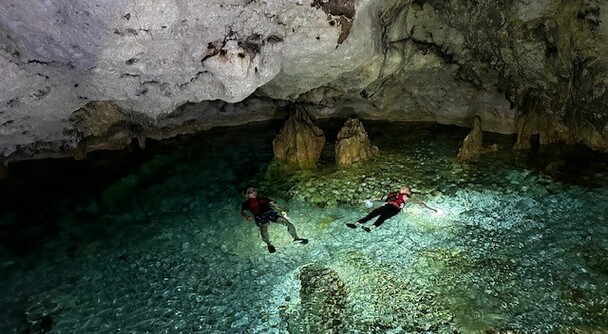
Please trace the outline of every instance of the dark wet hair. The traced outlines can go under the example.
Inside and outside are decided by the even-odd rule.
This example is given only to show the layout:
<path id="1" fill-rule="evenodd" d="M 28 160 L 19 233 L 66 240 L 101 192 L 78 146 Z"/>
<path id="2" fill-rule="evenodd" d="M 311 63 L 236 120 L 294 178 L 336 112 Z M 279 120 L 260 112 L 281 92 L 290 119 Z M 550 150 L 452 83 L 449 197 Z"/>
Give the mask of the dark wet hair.
<path id="1" fill-rule="evenodd" d="M 255 186 L 250 184 L 251 185 L 249 185 L 244 188 L 243 189 L 243 194 L 247 195 L 247 189 L 248 191 L 250 187 L 251 189 L 252 187 L 253 191 L 257 192 L 258 190 L 259 189 Z"/>

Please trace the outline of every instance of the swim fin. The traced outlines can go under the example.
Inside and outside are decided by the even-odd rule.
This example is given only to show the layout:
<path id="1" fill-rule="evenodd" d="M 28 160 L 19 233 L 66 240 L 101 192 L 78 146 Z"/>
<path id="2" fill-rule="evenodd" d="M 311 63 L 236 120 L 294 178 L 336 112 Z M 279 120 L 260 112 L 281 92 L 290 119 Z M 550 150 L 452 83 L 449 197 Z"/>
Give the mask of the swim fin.
<path id="1" fill-rule="evenodd" d="M 293 240 L 295 241 L 293 242 L 297 242 L 301 244 L 306 244 L 308 243 L 308 239 L 301 238 L 297 238 Z"/>

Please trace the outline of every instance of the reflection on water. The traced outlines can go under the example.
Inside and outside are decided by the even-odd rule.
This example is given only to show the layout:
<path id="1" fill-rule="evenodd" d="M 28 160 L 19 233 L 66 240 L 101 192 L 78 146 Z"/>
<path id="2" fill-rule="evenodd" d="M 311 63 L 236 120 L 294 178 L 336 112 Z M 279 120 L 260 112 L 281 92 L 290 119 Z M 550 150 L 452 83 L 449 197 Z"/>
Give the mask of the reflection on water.
<path id="1" fill-rule="evenodd" d="M 272 163 L 272 140 L 281 125 L 275 122 L 212 130 L 203 134 L 148 144 L 146 149 L 94 153 L 85 161 L 58 160 L 13 163 L 10 178 L 1 181 L 0 252 L 0 304 L 5 312 L 0 315 L 1 333 L 41 332 L 114 333 L 121 331 L 137 333 L 311 333 L 316 332 L 359 333 L 578 333 L 608 330 L 608 178 L 606 157 L 578 147 L 542 147 L 534 151 L 511 151 L 514 137 L 484 134 L 486 144 L 498 143 L 502 149 L 466 165 L 453 160 L 468 130 L 438 125 L 365 122 L 371 140 L 383 152 L 379 160 L 341 170 L 333 166 L 333 142 L 342 122 L 320 122 L 329 137 L 317 171 L 286 173 Z M 284 227 L 271 225 L 270 234 L 279 251 L 268 255 L 256 227 L 240 218 L 241 188 L 253 181 L 260 185 L 265 194 L 290 208 L 289 215 L 301 234 L 311 240 L 309 245 L 294 245 Z M 344 224 L 368 213 L 360 199 L 377 198 L 402 184 L 410 184 L 424 202 L 443 211 L 439 216 L 413 204 L 371 233 L 346 228 Z"/>

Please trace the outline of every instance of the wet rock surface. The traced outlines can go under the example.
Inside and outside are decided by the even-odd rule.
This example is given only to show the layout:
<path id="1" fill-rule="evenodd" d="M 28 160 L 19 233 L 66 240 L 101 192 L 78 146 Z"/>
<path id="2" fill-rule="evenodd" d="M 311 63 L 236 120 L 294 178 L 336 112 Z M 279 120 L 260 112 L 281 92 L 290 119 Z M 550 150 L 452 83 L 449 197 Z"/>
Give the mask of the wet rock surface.
<path id="1" fill-rule="evenodd" d="M 459 150 L 457 157 L 460 161 L 467 161 L 472 160 L 476 158 L 481 154 L 498 150 L 498 145 L 496 144 L 485 147 L 483 147 L 483 137 L 481 119 L 479 116 L 474 116 L 472 125 L 470 133 L 465 138 L 462 146 Z"/>
<path id="2" fill-rule="evenodd" d="M 295 333 L 343 333 L 348 324 L 348 290 L 346 285 L 336 272 L 330 268 L 312 264 L 313 265 L 307 265 L 300 269 L 299 278 L 301 286 L 300 289 L 300 302 L 301 312 L 299 317 L 290 324 L 290 332 Z"/>
<path id="3" fill-rule="evenodd" d="M 275 158 L 293 165 L 300 168 L 313 168 L 320 157 L 323 146 L 325 142 L 325 137 L 322 130 L 314 124 L 306 112 L 302 107 L 296 106 L 290 112 L 289 117 L 273 142 L 273 147 Z"/>
<path id="4" fill-rule="evenodd" d="M 355 2 L 344 0 L 318 1 L 213 1 L 165 2 L 112 0 L 78 4 L 18 2 L 0 9 L 1 39 L 5 47 L 0 52 L 0 65 L 3 74 L 0 83 L 0 154 L 15 160 L 30 156 L 68 156 L 76 140 L 70 134 L 70 115 L 93 101 L 114 103 L 129 115 L 146 115 L 140 126 L 159 125 L 164 120 L 173 119 L 172 130 L 150 129 L 166 136 L 202 128 L 277 117 L 255 101 L 238 117 L 211 118 L 199 113 L 201 126 L 193 126 L 181 118 L 184 104 L 201 103 L 200 109 L 213 108 L 211 101 L 233 104 L 262 96 L 277 102 L 272 108 L 295 100 L 315 106 L 318 116 L 358 114 L 362 119 L 428 121 L 466 126 L 475 114 L 484 118 L 484 130 L 508 134 L 522 132 L 522 143 L 528 140 L 528 130 L 541 132 L 548 142 L 575 142 L 606 151 L 608 120 L 604 106 L 608 104 L 606 48 L 608 4 L 598 0 L 576 0 L 563 4 L 557 0 L 531 1 L 527 0 L 491 1 L 396 1 L 363 0 Z M 538 123 L 535 115 L 549 115 L 551 122 Z M 537 105 L 542 105 L 543 113 L 538 114 Z"/>
<path id="5" fill-rule="evenodd" d="M 352 118 L 347 120 L 337 136 L 337 141 L 335 147 L 335 157 L 337 165 L 347 165 L 372 159 L 379 154 L 378 147 L 372 145 L 362 123 L 359 119 Z"/>

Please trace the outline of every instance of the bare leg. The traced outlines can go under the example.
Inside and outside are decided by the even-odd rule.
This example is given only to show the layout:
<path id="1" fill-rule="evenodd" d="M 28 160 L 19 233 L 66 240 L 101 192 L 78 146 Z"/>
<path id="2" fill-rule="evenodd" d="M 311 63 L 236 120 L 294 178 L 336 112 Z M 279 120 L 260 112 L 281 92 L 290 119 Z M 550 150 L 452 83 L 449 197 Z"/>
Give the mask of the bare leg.
<path id="1" fill-rule="evenodd" d="M 267 224 L 261 224 L 257 226 L 259 226 L 262 239 L 267 245 L 268 249 L 270 253 L 274 253 L 276 250 L 274 246 L 270 243 L 268 230 L 268 226 L 269 224 L 265 223 Z"/>
<path id="2" fill-rule="evenodd" d="M 293 237 L 294 241 L 294 242 L 298 242 L 302 244 L 304 244 L 308 243 L 308 239 L 306 239 L 298 237 L 295 227 L 290 221 L 283 217 L 277 219 L 276 223 L 278 223 L 287 226 L 289 234 Z"/>
<path id="3" fill-rule="evenodd" d="M 278 223 L 282 225 L 287 226 L 288 231 L 291 236 L 295 239 L 299 239 L 294 225 L 285 218 L 283 217 L 277 219 L 276 223 Z"/>

